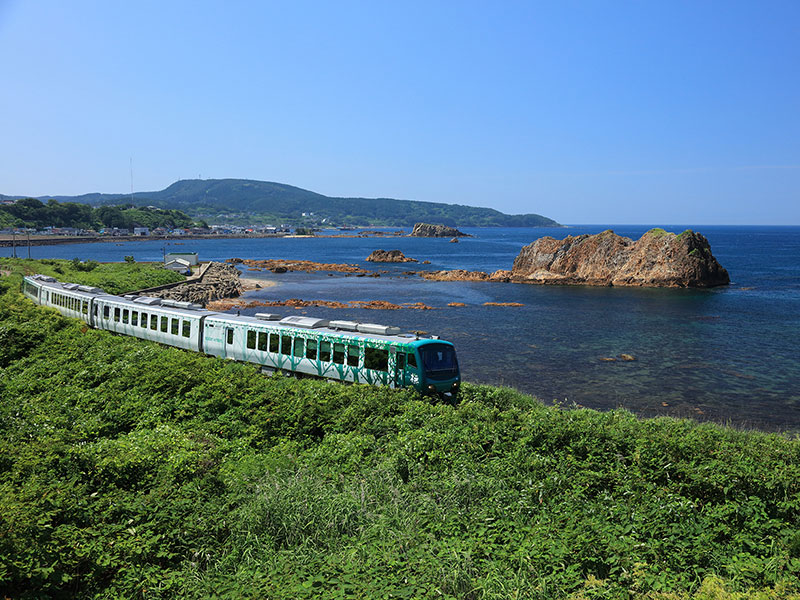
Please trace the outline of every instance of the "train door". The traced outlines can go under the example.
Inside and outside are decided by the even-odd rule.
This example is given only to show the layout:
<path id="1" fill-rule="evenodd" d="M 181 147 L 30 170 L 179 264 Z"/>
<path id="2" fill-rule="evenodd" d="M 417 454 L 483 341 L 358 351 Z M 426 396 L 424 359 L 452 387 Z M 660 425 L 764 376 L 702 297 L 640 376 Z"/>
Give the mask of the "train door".
<path id="1" fill-rule="evenodd" d="M 225 358 L 236 359 L 235 353 L 234 340 L 235 337 L 234 328 L 227 325 L 224 329 L 224 334 L 223 355 Z"/>
<path id="2" fill-rule="evenodd" d="M 393 378 L 395 387 L 408 387 L 416 385 L 419 381 L 416 369 L 416 359 L 414 353 L 407 353 L 392 347 L 391 352 L 395 356 L 393 372 Z"/>

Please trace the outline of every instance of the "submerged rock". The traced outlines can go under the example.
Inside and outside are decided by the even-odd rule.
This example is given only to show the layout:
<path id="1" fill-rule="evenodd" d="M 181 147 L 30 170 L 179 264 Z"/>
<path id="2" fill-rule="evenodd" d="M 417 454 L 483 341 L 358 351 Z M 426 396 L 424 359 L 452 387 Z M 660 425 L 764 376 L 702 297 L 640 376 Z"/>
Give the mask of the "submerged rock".
<path id="1" fill-rule="evenodd" d="M 470 235 L 462 232 L 455 228 L 442 225 L 438 225 L 422 223 L 418 223 L 414 225 L 412 232 L 409 235 L 413 237 L 447 237 L 451 238 L 466 237 L 471 237 Z"/>
<path id="2" fill-rule="evenodd" d="M 610 230 L 594 235 L 569 236 L 561 241 L 547 236 L 523 248 L 515 260 L 512 269 L 512 280 L 531 283 L 669 287 L 709 287 L 729 284 L 729 274 L 712 255 L 707 238 L 689 229 L 678 235 L 659 229 L 651 229 L 637 241 L 616 235 Z"/>

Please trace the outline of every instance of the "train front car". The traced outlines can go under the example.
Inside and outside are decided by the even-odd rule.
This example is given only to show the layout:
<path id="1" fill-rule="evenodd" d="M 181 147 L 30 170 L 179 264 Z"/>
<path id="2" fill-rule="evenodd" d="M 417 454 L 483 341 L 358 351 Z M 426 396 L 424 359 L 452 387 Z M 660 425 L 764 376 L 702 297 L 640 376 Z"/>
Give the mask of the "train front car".
<path id="1" fill-rule="evenodd" d="M 421 378 L 418 388 L 424 394 L 434 394 L 444 398 L 451 398 L 456 396 L 460 388 L 461 378 L 455 349 L 452 343 L 441 340 L 432 339 L 418 340 L 415 345 L 419 360 Z"/>

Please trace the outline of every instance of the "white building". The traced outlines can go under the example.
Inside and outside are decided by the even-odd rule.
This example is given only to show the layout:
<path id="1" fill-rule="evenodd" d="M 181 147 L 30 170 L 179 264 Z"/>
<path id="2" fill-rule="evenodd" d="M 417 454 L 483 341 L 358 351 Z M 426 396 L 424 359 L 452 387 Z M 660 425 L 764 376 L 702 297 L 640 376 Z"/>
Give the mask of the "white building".
<path id="1" fill-rule="evenodd" d="M 180 259 L 186 261 L 188 265 L 195 266 L 199 264 L 198 254 L 190 252 L 170 252 L 165 255 L 165 267 L 170 261 Z"/>

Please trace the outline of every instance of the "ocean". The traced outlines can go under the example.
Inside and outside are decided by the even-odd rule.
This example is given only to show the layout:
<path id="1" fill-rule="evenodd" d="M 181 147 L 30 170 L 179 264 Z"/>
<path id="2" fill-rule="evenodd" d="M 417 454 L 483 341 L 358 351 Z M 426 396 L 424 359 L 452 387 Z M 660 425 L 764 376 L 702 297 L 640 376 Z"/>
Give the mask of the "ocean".
<path id="1" fill-rule="evenodd" d="M 707 290 L 558 286 L 476 282 L 432 282 L 408 275 L 408 271 L 451 269 L 491 271 L 510 268 L 521 247 L 547 234 L 556 238 L 611 229 L 634 240 L 653 226 L 576 225 L 563 229 L 537 228 L 464 228 L 471 236 L 455 244 L 443 239 L 397 237 L 285 238 L 108 243 L 32 247 L 30 257 L 120 261 L 128 254 L 140 261 L 160 261 L 165 251 L 197 251 L 202 261 L 235 258 L 294 259 L 355 264 L 382 274 L 377 278 L 321 273 L 273 273 L 242 270 L 247 277 L 265 279 L 278 284 L 245 294 L 247 300 L 385 300 L 393 303 L 422 302 L 435 310 L 301 309 L 280 308 L 273 311 L 388 324 L 436 334 L 455 343 L 465 381 L 509 386 L 562 406 L 578 405 L 604 410 L 623 407 L 641 416 L 671 415 L 725 423 L 740 427 L 800 433 L 800 227 L 658 225 L 676 233 L 690 228 L 708 237 L 715 258 L 730 272 L 731 285 Z M 407 256 L 432 263 L 376 264 L 363 260 L 378 249 L 400 249 Z M 524 306 L 483 306 L 487 302 L 516 302 Z M 636 361 L 605 360 L 630 353 Z M 0 248 L 0 256 L 11 256 L 11 248 Z M 464 307 L 447 307 L 450 302 L 465 303 Z M 27 249 L 18 248 L 18 255 L 27 256 Z"/>

